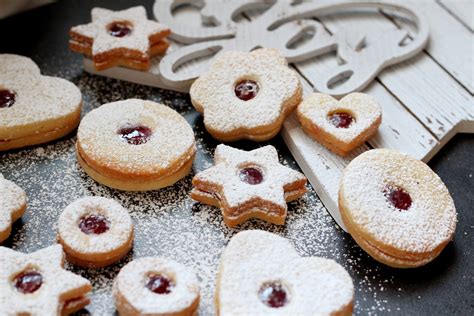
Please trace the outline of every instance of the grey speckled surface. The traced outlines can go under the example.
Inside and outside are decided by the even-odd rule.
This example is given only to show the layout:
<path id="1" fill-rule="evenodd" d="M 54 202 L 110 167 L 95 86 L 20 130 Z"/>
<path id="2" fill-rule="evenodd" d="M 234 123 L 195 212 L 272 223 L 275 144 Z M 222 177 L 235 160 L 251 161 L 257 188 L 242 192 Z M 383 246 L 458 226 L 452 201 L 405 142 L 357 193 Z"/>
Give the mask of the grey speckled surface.
<path id="1" fill-rule="evenodd" d="M 202 286 L 201 315 L 213 315 L 212 297 L 216 270 L 221 251 L 232 235 L 241 230 L 255 228 L 271 231 L 287 237 L 294 243 L 299 253 L 306 256 L 315 255 L 334 259 L 345 267 L 353 278 L 356 289 L 355 314 L 383 314 L 387 313 L 420 315 L 437 314 L 461 314 L 470 315 L 474 314 L 472 244 L 474 188 L 474 135 L 458 135 L 429 164 L 442 178 L 452 193 L 459 213 L 459 221 L 455 241 L 449 244 L 437 260 L 425 267 L 414 270 L 397 270 L 382 266 L 371 259 L 345 234 L 337 228 L 312 189 L 304 198 L 290 204 L 289 215 L 285 226 L 268 225 L 259 221 L 251 221 L 236 229 L 229 229 L 224 226 L 218 209 L 194 203 L 189 197 L 191 175 L 171 187 L 151 193 L 125 193 L 106 188 L 92 181 L 77 165 L 74 155 L 74 133 L 63 139 L 43 146 L 0 154 L 0 172 L 24 188 L 28 192 L 29 204 L 25 216 L 15 224 L 12 235 L 3 245 L 22 251 L 29 252 L 55 243 L 55 227 L 58 215 L 72 200 L 85 195 L 99 195 L 115 198 L 129 210 L 136 226 L 136 238 L 133 251 L 120 262 L 107 268 L 96 270 L 84 269 L 68 265 L 68 268 L 90 279 L 94 286 L 93 303 L 79 314 L 109 315 L 115 313 L 110 288 L 113 278 L 124 264 L 133 258 L 154 255 L 168 256 L 196 269 Z M 135 1 L 84 1 L 64 1 L 0 21 L 0 52 L 18 53 L 31 57 L 38 63 L 44 73 L 69 79 L 79 86 L 83 93 L 85 102 L 84 113 L 106 102 L 135 97 L 163 102 L 183 114 L 193 126 L 198 143 L 198 154 L 193 169 L 193 174 L 212 164 L 212 152 L 218 143 L 205 132 L 201 118 L 192 108 L 186 95 L 88 75 L 82 71 L 81 57 L 67 50 L 67 32 L 70 26 L 89 21 L 90 8 L 98 5 L 109 8 L 124 8 L 139 3 Z M 269 143 L 277 147 L 284 163 L 297 168 L 281 139 L 277 137 Z M 240 141 L 234 145 L 245 150 L 255 148 L 261 144 Z M 152 1 L 140 1 L 146 5 L 150 15 Z"/>

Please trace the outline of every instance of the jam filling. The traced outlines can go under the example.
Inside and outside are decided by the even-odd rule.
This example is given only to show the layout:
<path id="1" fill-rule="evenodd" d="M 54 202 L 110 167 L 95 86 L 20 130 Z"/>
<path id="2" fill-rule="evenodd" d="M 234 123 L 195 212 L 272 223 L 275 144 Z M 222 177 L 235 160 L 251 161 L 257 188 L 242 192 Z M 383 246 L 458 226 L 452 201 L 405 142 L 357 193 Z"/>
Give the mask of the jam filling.
<path id="1" fill-rule="evenodd" d="M 5 90 L 0 90 L 0 108 L 7 108 L 13 106 L 16 100 L 16 96 L 14 92 L 10 90 L 6 90 L 4 89 Z"/>
<path id="2" fill-rule="evenodd" d="M 172 281 L 168 278 L 165 276 L 161 274 L 154 274 L 150 276 L 145 286 L 151 291 L 157 294 L 170 294 L 174 285 Z"/>
<path id="3" fill-rule="evenodd" d="M 39 272 L 32 270 L 27 271 L 23 272 L 18 275 L 14 278 L 13 283 L 14 287 L 20 292 L 24 294 L 28 294 L 33 293 L 41 287 L 42 283 L 42 276 Z"/>
<path id="4" fill-rule="evenodd" d="M 343 112 L 334 112 L 328 116 L 328 119 L 331 124 L 338 128 L 347 128 L 351 125 L 354 120 L 354 119 L 350 114 Z"/>
<path id="5" fill-rule="evenodd" d="M 148 127 L 143 125 L 128 125 L 121 128 L 118 132 L 122 140 L 126 141 L 132 145 L 139 145 L 144 144 L 149 141 L 152 134 L 152 130 Z"/>
<path id="6" fill-rule="evenodd" d="M 411 206 L 412 202 L 411 195 L 401 188 L 392 186 L 387 186 L 384 191 L 384 194 L 388 201 L 396 208 L 400 210 L 406 210 Z"/>
<path id="7" fill-rule="evenodd" d="M 277 308 L 282 307 L 288 303 L 288 297 L 287 292 L 283 286 L 278 282 L 271 282 L 273 283 L 268 283 L 262 286 L 259 292 L 259 299 L 266 305 L 272 308 Z"/>
<path id="8" fill-rule="evenodd" d="M 262 172 L 257 168 L 253 167 L 248 167 L 240 170 L 239 175 L 240 180 L 248 184 L 255 185 L 259 184 L 263 181 L 264 177 Z"/>
<path id="9" fill-rule="evenodd" d="M 125 22 L 114 22 L 110 25 L 109 25 L 107 30 L 110 35 L 115 37 L 119 37 L 119 38 L 127 36 L 132 32 L 132 29 L 129 23 Z"/>
<path id="10" fill-rule="evenodd" d="M 239 82 L 235 85 L 234 91 L 236 96 L 240 99 L 244 101 L 247 101 L 254 98 L 257 94 L 259 90 L 259 86 L 258 85 L 255 81 L 249 80 L 243 80 Z"/>
<path id="11" fill-rule="evenodd" d="M 96 235 L 104 233 L 109 230 L 110 223 L 108 219 L 105 217 L 101 215 L 94 214 L 90 214 L 81 218 L 79 223 L 79 227 L 82 232 L 88 235 L 91 234 L 96 234 Z"/>

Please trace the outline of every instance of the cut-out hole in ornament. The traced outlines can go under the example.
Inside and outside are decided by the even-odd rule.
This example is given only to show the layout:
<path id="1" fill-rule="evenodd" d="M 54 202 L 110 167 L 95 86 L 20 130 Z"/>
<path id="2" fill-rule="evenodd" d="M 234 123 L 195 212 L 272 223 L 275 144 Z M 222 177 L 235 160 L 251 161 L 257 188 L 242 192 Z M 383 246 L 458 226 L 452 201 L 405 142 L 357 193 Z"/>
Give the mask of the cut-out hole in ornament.
<path id="1" fill-rule="evenodd" d="M 200 27 L 217 27 L 220 23 L 215 18 L 211 17 L 202 18 L 201 11 L 204 6 L 204 1 L 190 1 L 176 1 L 171 8 L 171 12 L 175 20 L 180 22 L 185 23 L 185 25 Z"/>
<path id="2" fill-rule="evenodd" d="M 328 81 L 327 86 L 327 88 L 332 90 L 337 88 L 341 86 L 345 83 L 353 76 L 354 72 L 351 70 L 346 70 L 336 75 Z"/>
<path id="3" fill-rule="evenodd" d="M 407 46 L 413 42 L 413 40 L 410 36 L 406 36 L 403 40 L 399 42 L 398 46 L 401 47 L 403 47 Z"/>
<path id="4" fill-rule="evenodd" d="M 312 40 L 316 34 L 316 28 L 313 26 L 308 26 L 304 28 L 288 41 L 286 45 L 286 48 L 291 49 L 296 49 L 303 46 Z"/>

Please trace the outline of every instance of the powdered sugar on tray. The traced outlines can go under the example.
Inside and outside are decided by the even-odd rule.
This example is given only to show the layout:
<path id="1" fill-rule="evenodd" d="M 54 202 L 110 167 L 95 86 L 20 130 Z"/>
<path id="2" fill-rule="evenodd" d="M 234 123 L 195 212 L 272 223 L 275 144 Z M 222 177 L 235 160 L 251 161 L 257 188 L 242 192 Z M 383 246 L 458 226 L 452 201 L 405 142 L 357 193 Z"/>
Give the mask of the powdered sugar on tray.
<path id="1" fill-rule="evenodd" d="M 99 269 L 86 269 L 67 264 L 67 268 L 91 280 L 94 290 L 91 303 L 87 308 L 93 315 L 111 315 L 115 310 L 111 289 L 114 279 L 121 267 L 133 259 L 148 256 L 158 256 L 170 258 L 194 269 L 200 282 L 201 294 L 200 315 L 214 315 L 214 289 L 219 261 L 221 253 L 231 237 L 238 232 L 247 229 L 262 229 L 288 238 L 301 256 L 319 256 L 333 259 L 344 267 L 353 278 L 355 289 L 355 312 L 362 314 L 380 313 L 387 310 L 389 297 L 398 294 L 392 275 L 362 252 L 352 239 L 336 226 L 312 189 L 303 198 L 288 204 L 288 215 L 284 226 L 271 225 L 258 220 L 251 220 L 235 229 L 226 228 L 219 209 L 194 202 L 188 195 L 191 188 L 191 179 L 194 174 L 212 166 L 213 152 L 218 143 L 210 137 L 203 126 L 202 117 L 194 111 L 187 96 L 180 94 L 118 81 L 72 72 L 70 66 L 66 72 L 52 75 L 74 78 L 74 83 L 80 87 L 85 101 L 84 114 L 104 103 L 130 98 L 148 99 L 166 104 L 181 113 L 193 127 L 196 138 L 198 151 L 191 174 L 172 186 L 157 191 L 137 193 L 117 191 L 100 185 L 89 178 L 76 162 L 74 145 L 75 137 L 69 136 L 52 144 L 1 154 L 0 171 L 5 177 L 21 186 L 28 194 L 28 208 L 22 219 L 14 225 L 11 237 L 3 244 L 16 250 L 30 252 L 56 243 L 56 225 L 59 215 L 68 204 L 81 197 L 97 195 L 114 199 L 128 210 L 135 225 L 135 241 L 133 250 L 119 262 L 108 267 Z M 235 147 L 249 150 L 261 147 L 256 142 L 236 143 Z M 276 138 L 271 144 L 277 147 L 280 154 L 287 152 L 280 139 Z M 295 164 L 280 157 L 282 164 L 295 168 Z M 58 69 L 53 64 L 49 69 Z"/>

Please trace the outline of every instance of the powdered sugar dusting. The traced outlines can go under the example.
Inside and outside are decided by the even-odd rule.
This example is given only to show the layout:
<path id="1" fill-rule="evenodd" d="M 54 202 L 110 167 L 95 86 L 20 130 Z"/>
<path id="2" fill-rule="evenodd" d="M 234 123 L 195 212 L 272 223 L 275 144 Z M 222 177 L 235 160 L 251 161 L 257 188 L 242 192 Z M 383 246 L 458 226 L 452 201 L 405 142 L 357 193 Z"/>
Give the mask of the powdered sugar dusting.
<path id="1" fill-rule="evenodd" d="M 13 213 L 23 207 L 26 203 L 26 195 L 24 191 L 18 186 L 12 182 L 5 179 L 0 172 L 0 233 L 8 229 L 8 227 L 12 225 L 12 213 Z"/>
<path id="2" fill-rule="evenodd" d="M 189 307 L 199 296 L 199 282 L 194 272 L 189 268 L 175 261 L 163 258 L 153 257 L 147 257 L 134 260 L 123 267 L 118 275 L 114 285 L 114 292 L 119 293 L 137 310 L 144 314 L 159 314 L 176 313 Z M 171 292 L 165 295 L 161 295 L 154 293 L 144 286 L 151 273 L 162 274 L 170 279 L 174 285 L 171 289 Z"/>
<path id="3" fill-rule="evenodd" d="M 348 165 L 343 174 L 341 182 L 341 192 L 348 215 L 355 224 L 369 236 L 382 243 L 408 252 L 417 253 L 431 252 L 453 237 L 456 224 L 456 212 L 454 203 L 446 187 L 441 180 L 427 165 L 404 154 L 385 149 L 367 151 L 356 158 Z M 406 210 L 398 210 L 388 202 L 383 192 L 387 184 L 403 188 L 412 198 L 412 205 Z"/>
<path id="4" fill-rule="evenodd" d="M 127 210 L 114 200 L 101 197 L 85 197 L 73 202 L 61 213 L 58 223 L 58 233 L 63 242 L 75 251 L 86 255 L 91 254 L 107 253 L 116 249 L 124 245 L 129 240 L 133 230 L 133 226 L 131 218 Z M 78 225 L 81 218 L 89 214 L 100 215 L 104 216 L 110 223 L 108 230 L 101 234 L 86 234 L 81 231 Z"/>
<path id="5" fill-rule="evenodd" d="M 305 117 L 318 127 L 333 135 L 339 140 L 347 143 L 351 141 L 368 128 L 382 115 L 380 107 L 372 96 L 361 93 L 352 93 L 346 96 L 339 101 L 328 95 L 317 93 L 313 93 L 305 98 L 302 103 L 298 106 L 298 110 L 299 114 Z M 355 118 L 348 128 L 338 128 L 329 122 L 328 115 L 338 111 L 342 112 L 346 112 Z"/>
<path id="6" fill-rule="evenodd" d="M 301 87 L 296 73 L 288 67 L 286 61 L 276 49 L 260 49 L 249 53 L 239 52 L 227 52 L 217 57 L 210 70 L 195 81 L 190 90 L 191 99 L 197 110 L 204 113 L 204 122 L 209 129 L 225 133 L 237 132 L 241 128 L 250 129 L 275 124 L 284 112 L 290 99 L 296 97 Z M 259 91 L 256 97 L 245 102 L 236 97 L 233 86 L 241 79 L 255 80 L 259 86 Z"/>

